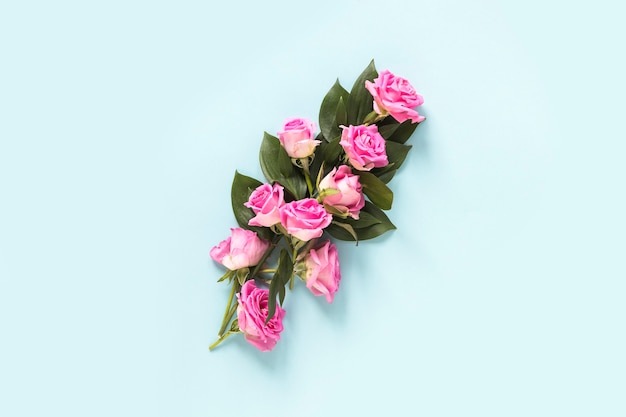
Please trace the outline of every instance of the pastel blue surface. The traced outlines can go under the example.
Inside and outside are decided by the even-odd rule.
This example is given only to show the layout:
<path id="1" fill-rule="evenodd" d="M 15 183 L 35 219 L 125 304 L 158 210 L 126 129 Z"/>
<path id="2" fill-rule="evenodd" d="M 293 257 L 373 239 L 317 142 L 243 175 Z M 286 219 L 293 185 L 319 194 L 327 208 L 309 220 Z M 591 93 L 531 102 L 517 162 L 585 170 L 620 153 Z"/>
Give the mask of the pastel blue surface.
<path id="1" fill-rule="evenodd" d="M 351 0 L 299 3 L 283 1 L 247 2 L 3 2 L 0 13 L 0 416 L 390 416 L 626 416 L 625 198 L 624 73 L 623 41 L 626 37 L 619 2 L 461 2 Z M 276 132 L 287 117 L 317 117 L 320 101 L 337 77 L 347 88 L 373 57 L 377 66 L 408 78 L 425 98 L 426 121 L 411 139 L 414 149 L 391 184 L 396 198 L 390 216 L 399 229 L 372 242 L 339 245 L 343 275 L 341 290 L 331 306 L 301 286 L 287 296 L 284 337 L 274 351 L 261 354 L 241 338 L 231 338 L 211 354 L 207 349 L 218 329 L 229 289 L 215 280 L 222 274 L 207 253 L 235 225 L 228 197 L 234 171 L 261 178 L 257 154 L 263 131 Z"/>

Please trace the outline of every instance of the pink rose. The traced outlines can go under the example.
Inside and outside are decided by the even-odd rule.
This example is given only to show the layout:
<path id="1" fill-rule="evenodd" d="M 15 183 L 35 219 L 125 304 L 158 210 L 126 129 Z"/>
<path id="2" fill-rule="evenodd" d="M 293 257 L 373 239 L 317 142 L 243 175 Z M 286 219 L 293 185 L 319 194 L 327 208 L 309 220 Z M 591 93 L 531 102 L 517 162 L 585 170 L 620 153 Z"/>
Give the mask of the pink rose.
<path id="1" fill-rule="evenodd" d="M 306 269 L 306 275 L 305 277 L 306 285 L 314 295 L 319 296 L 324 295 L 329 304 L 331 303 L 338 288 L 341 277 L 338 254 L 336 246 L 327 240 L 322 246 L 316 249 L 312 249 L 304 258 L 304 262 Z"/>
<path id="2" fill-rule="evenodd" d="M 305 158 L 313 154 L 320 141 L 314 139 L 316 127 L 315 123 L 307 119 L 301 118 L 287 119 L 282 132 L 278 132 L 280 142 L 285 149 L 288 155 L 292 158 Z"/>
<path id="3" fill-rule="evenodd" d="M 364 126 L 366 125 L 354 126 L 351 125 L 347 127 L 342 126 L 343 129 L 340 143 L 345 151 L 351 165 L 358 170 L 363 171 L 368 171 L 375 167 L 383 167 L 388 165 L 388 159 L 386 153 L 385 140 L 380 134 L 376 125 Z"/>
<path id="4" fill-rule="evenodd" d="M 354 219 L 359 219 L 359 213 L 366 203 L 362 191 L 362 187 L 359 181 L 359 176 L 353 175 L 349 166 L 345 165 L 334 168 L 327 176 L 323 178 L 319 184 L 319 190 L 332 189 L 339 191 L 338 193 L 325 196 L 322 200 L 324 204 L 331 206 Z"/>
<path id="5" fill-rule="evenodd" d="M 269 290 L 257 288 L 253 279 L 245 282 L 239 294 L 237 294 L 238 304 L 237 310 L 239 330 L 244 333 L 245 339 L 261 351 L 268 351 L 272 350 L 280 338 L 280 334 L 283 330 L 282 320 L 286 312 L 277 304 L 274 316 L 265 324 L 268 314 L 268 310 Z"/>
<path id="6" fill-rule="evenodd" d="M 409 119 L 414 123 L 420 123 L 426 118 L 413 109 L 423 104 L 423 97 L 417 93 L 411 84 L 404 78 L 396 76 L 387 70 L 383 70 L 373 82 L 365 81 L 365 88 L 370 92 L 374 99 L 373 105 L 374 111 L 378 114 L 389 114 L 396 120 L 401 123 Z"/>
<path id="7" fill-rule="evenodd" d="M 308 198 L 284 204 L 280 209 L 280 214 L 281 222 L 289 234 L 303 241 L 307 241 L 322 236 L 323 230 L 332 222 L 332 217 L 316 199 Z"/>
<path id="8" fill-rule="evenodd" d="M 243 205 L 252 209 L 256 216 L 247 223 L 251 226 L 260 226 L 269 227 L 280 222 L 279 208 L 284 204 L 284 188 L 279 184 L 270 185 L 266 183 L 256 188 L 251 194 L 248 201 Z"/>
<path id="9" fill-rule="evenodd" d="M 227 269 L 234 270 L 251 266 L 257 265 L 270 246 L 269 242 L 263 239 L 259 238 L 255 232 L 238 228 L 231 228 L 232 235 L 221 242 L 210 250 L 210 257 L 217 262 L 223 264 Z"/>

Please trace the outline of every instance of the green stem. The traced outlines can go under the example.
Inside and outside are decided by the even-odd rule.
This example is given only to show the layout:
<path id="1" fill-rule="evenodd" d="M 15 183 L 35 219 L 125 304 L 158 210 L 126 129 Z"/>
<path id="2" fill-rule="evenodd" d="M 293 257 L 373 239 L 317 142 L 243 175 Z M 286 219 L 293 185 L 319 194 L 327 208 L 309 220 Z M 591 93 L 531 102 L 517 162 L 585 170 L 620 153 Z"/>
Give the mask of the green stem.
<path id="1" fill-rule="evenodd" d="M 275 273 L 276 271 L 276 269 L 275 269 L 269 268 L 271 269 L 263 269 L 257 272 L 260 273 Z"/>
<path id="2" fill-rule="evenodd" d="M 230 321 L 236 312 L 238 307 L 238 303 L 234 303 L 231 307 L 231 308 L 229 312 L 229 320 L 227 321 L 231 322 Z"/>
<path id="3" fill-rule="evenodd" d="M 217 347 L 220 343 L 227 339 L 231 334 L 238 333 L 240 332 L 236 332 L 230 331 L 225 334 L 226 335 L 221 336 L 212 344 L 208 348 L 210 351 Z"/>
<path id="4" fill-rule="evenodd" d="M 312 198 L 313 195 L 313 186 L 311 180 L 309 166 L 308 158 L 303 158 L 299 160 L 301 162 L 305 177 L 305 179 L 309 193 L 309 194 Z"/>
<path id="5" fill-rule="evenodd" d="M 292 262 L 295 268 L 295 264 L 297 256 L 298 251 L 296 247 L 294 246 L 292 246 Z M 293 290 L 294 286 L 294 269 L 292 266 L 291 278 L 290 276 L 289 285 L 289 289 L 292 290 Z"/>
<path id="6" fill-rule="evenodd" d="M 224 318 L 224 322 L 223 322 L 219 332 L 218 335 L 219 338 L 223 337 L 223 335 L 225 331 L 228 326 L 228 322 L 229 324 L 237 311 L 238 304 L 236 301 L 231 307 L 232 298 L 230 301 L 229 299 L 229 303 L 227 306 L 228 310 L 227 310 Z"/>
<path id="7" fill-rule="evenodd" d="M 227 304 L 222 324 L 217 336 L 221 338 L 232 317 L 231 310 L 232 310 L 231 305 L 233 301 L 235 293 L 236 293 L 239 282 L 235 279 L 233 282 L 232 288 Z"/>

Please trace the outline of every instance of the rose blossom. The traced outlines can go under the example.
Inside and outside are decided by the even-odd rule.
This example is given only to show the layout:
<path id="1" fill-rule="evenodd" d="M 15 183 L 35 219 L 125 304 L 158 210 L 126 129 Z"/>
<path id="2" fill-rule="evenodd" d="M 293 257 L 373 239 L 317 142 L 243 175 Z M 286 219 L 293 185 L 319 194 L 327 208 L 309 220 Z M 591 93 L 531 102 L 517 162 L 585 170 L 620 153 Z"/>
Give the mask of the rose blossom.
<path id="1" fill-rule="evenodd" d="M 247 223 L 251 226 L 260 226 L 269 227 L 280 222 L 279 207 L 284 204 L 284 188 L 279 184 L 270 185 L 266 183 L 256 188 L 251 194 L 248 201 L 243 205 L 252 209 L 256 216 Z"/>
<path id="2" fill-rule="evenodd" d="M 351 165 L 358 170 L 363 171 L 368 171 L 375 167 L 382 167 L 388 165 L 388 159 L 386 153 L 385 139 L 380 134 L 376 125 L 367 125 L 353 126 L 351 125 L 347 127 L 342 126 L 343 129 L 340 143 L 347 155 Z"/>
<path id="3" fill-rule="evenodd" d="M 268 314 L 268 310 L 269 290 L 257 288 L 253 279 L 245 282 L 239 294 L 237 294 L 238 304 L 237 310 L 239 330 L 244 333 L 245 339 L 261 351 L 268 351 L 273 349 L 280 337 L 280 333 L 283 329 L 282 320 L 286 312 L 277 304 L 274 316 L 265 324 Z"/>
<path id="4" fill-rule="evenodd" d="M 362 191 L 362 187 L 359 181 L 359 176 L 352 174 L 349 166 L 344 165 L 335 168 L 325 177 L 319 182 L 319 190 L 330 189 L 335 189 L 339 193 L 328 195 L 323 198 L 323 203 L 327 205 L 331 206 L 354 219 L 359 219 L 359 213 L 366 203 Z"/>
<path id="5" fill-rule="evenodd" d="M 327 240 L 322 246 L 316 249 L 311 249 L 304 259 L 304 263 L 306 267 L 306 275 L 305 277 L 306 285 L 314 295 L 319 296 L 324 295 L 328 303 L 331 303 L 338 288 L 341 277 L 338 254 L 336 246 Z"/>
<path id="6" fill-rule="evenodd" d="M 278 133 L 280 142 L 285 149 L 288 155 L 292 158 L 305 158 L 313 154 L 320 141 L 314 139 L 316 127 L 315 123 L 305 118 L 294 118 L 286 121 L 282 131 Z"/>
<path id="7" fill-rule="evenodd" d="M 231 270 L 235 270 L 251 266 L 257 265 L 271 244 L 263 239 L 259 238 L 255 232 L 238 228 L 231 228 L 232 235 L 211 249 L 210 255 L 213 260 L 222 264 L 227 268 Z"/>
<path id="8" fill-rule="evenodd" d="M 423 97 L 417 93 L 411 84 L 404 78 L 396 76 L 387 70 L 383 70 L 373 82 L 369 81 L 365 81 L 365 88 L 370 92 L 374 99 L 373 105 L 374 111 L 378 114 L 389 114 L 400 123 L 410 119 L 412 123 L 420 123 L 426 118 L 413 109 L 423 104 Z"/>
<path id="9" fill-rule="evenodd" d="M 332 217 L 316 199 L 310 198 L 299 200 L 284 204 L 280 209 L 280 216 L 281 222 L 289 234 L 303 241 L 307 241 L 322 236 L 323 230 L 332 222 Z"/>

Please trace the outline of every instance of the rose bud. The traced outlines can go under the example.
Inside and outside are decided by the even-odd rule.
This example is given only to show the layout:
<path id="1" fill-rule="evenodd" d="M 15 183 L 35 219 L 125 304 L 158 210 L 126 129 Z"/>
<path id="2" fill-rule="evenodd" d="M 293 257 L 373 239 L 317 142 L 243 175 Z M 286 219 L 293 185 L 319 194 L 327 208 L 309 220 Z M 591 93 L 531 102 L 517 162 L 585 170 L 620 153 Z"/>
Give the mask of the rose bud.
<path id="1" fill-rule="evenodd" d="M 359 181 L 359 175 L 353 175 L 349 166 L 345 165 L 340 166 L 333 168 L 334 169 L 319 182 L 319 189 L 323 204 L 330 206 L 347 216 L 348 215 L 354 219 L 358 220 L 360 210 L 365 206 L 365 199 L 362 192 L 362 187 Z M 335 193 L 324 195 L 323 190 L 328 189 L 335 190 Z"/>
<path id="2" fill-rule="evenodd" d="M 210 254 L 211 258 L 231 270 L 235 270 L 252 266 L 257 265 L 270 246 L 270 242 L 263 239 L 259 238 L 255 232 L 238 228 L 231 228 L 232 235 L 211 249 Z"/>
<path id="3" fill-rule="evenodd" d="M 320 141 L 314 139 L 316 127 L 315 123 L 305 118 L 294 118 L 289 120 L 284 124 L 283 131 L 278 132 L 279 140 L 289 156 L 298 159 L 305 158 L 313 154 Z"/>

